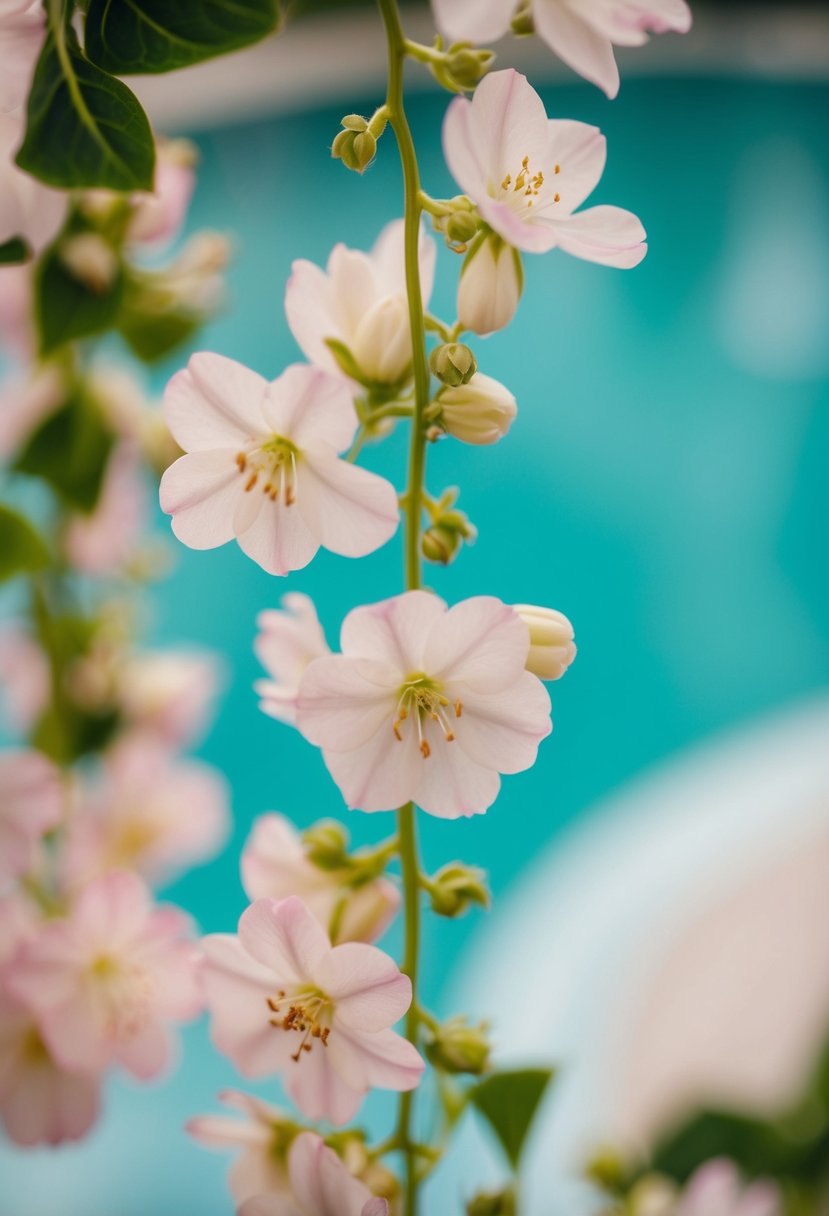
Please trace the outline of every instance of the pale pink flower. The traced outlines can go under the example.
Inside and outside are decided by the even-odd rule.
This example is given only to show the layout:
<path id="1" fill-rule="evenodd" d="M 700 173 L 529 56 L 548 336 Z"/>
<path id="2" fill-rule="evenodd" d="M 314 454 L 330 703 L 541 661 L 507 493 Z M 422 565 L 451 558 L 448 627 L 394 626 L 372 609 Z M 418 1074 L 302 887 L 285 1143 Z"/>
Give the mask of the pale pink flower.
<path id="1" fill-rule="evenodd" d="M 430 814 L 446 818 L 482 813 L 495 801 L 500 785 L 499 773 L 516 773 L 533 765 L 539 743 L 551 730 L 549 697 L 540 681 L 524 669 L 529 649 L 529 630 L 514 610 L 493 597 L 473 597 L 449 609 L 442 599 L 419 590 L 351 611 L 342 625 L 342 654 L 316 660 L 308 669 L 300 685 L 298 723 L 301 733 L 323 749 L 324 761 L 350 807 L 371 811 L 391 809 L 412 800 Z"/>
<path id="2" fill-rule="evenodd" d="M 212 716 L 221 679 L 221 667 L 215 655 L 185 650 L 163 650 L 139 653 L 127 656 L 120 665 L 117 677 L 119 710 L 132 728 L 152 735 L 171 747 L 184 748 L 202 737 Z"/>
<path id="3" fill-rule="evenodd" d="M 0 456 L 8 460 L 21 449 L 32 434 L 66 401 L 67 388 L 63 374 L 57 367 L 47 366 L 30 377 L 15 377 L 5 384 L 0 392 Z M 29 273 L 26 267 L 11 267 L 0 274 L 0 292 L 3 285 L 3 274 L 16 272 L 20 270 Z"/>
<path id="4" fill-rule="evenodd" d="M 27 872 L 34 863 L 36 847 L 44 835 L 59 824 L 63 809 L 63 795 L 59 775 L 53 764 L 37 751 L 23 750 L 11 750 L 0 754 L 0 882 L 17 877 Z"/>
<path id="5" fill-rule="evenodd" d="M 242 882 L 247 896 L 252 900 L 268 897 L 279 900 L 292 895 L 299 896 L 335 942 L 375 940 L 384 932 L 398 909 L 400 898 L 397 888 L 386 878 L 380 877 L 354 888 L 347 886 L 347 870 L 324 869 L 312 863 L 299 833 L 285 817 L 272 812 L 257 819 L 243 851 L 241 859 Z M 332 932 L 332 921 L 337 912 L 336 931 Z"/>
<path id="6" fill-rule="evenodd" d="M 264 1077 L 283 1071 L 286 1089 L 307 1119 L 327 1119 L 340 1126 L 353 1118 L 369 1088 L 411 1090 L 418 1084 L 424 1064 L 414 1047 L 391 1029 L 411 1004 L 411 985 L 390 957 L 371 945 L 353 942 L 332 947 L 328 935 L 298 897 L 278 901 L 260 898 L 241 915 L 238 935 L 213 935 L 203 940 L 207 961 L 201 976 L 211 1014 L 213 1042 L 248 1077 Z"/>
<path id="7" fill-rule="evenodd" d="M 38 907 L 22 894 L 20 890 L 15 889 L 0 897 L 0 974 L 13 962 L 23 945 L 35 935 L 44 918 Z"/>
<path id="8" fill-rule="evenodd" d="M 16 166 L 13 161 L 24 135 L 23 114 L 0 112 L 0 246 L 16 237 L 25 240 L 35 252 L 40 252 L 54 237 L 62 225 L 67 210 L 67 194 L 48 187 Z"/>
<path id="9" fill-rule="evenodd" d="M 107 464 L 98 500 L 90 513 L 74 512 L 70 517 L 63 539 L 64 552 L 71 565 L 81 573 L 98 577 L 122 570 L 135 555 L 148 516 L 149 498 L 139 455 L 130 443 L 122 443 L 115 448 Z"/>
<path id="10" fill-rule="evenodd" d="M 746 1185 L 742 1182 L 739 1171 L 733 1163 L 724 1159 L 709 1162 L 697 1170 L 686 1185 L 676 1207 L 674 1216 L 783 1216 L 783 1199 L 778 1187 L 771 1182 L 759 1181 Z"/>
<path id="11" fill-rule="evenodd" d="M 227 1106 L 240 1112 L 245 1118 L 233 1118 L 226 1115 L 206 1115 L 193 1118 L 186 1125 L 187 1132 L 201 1144 L 209 1148 L 230 1149 L 239 1153 L 229 1170 L 228 1185 L 235 1204 L 240 1205 L 248 1198 L 266 1193 L 290 1196 L 291 1189 L 287 1165 L 287 1152 L 290 1135 L 294 1129 L 284 1112 L 260 1099 L 237 1091 L 224 1091 L 218 1098 Z"/>
<path id="12" fill-rule="evenodd" d="M 288 325 L 308 361 L 339 375 L 345 374 L 327 343 L 331 339 L 348 349 L 366 383 L 395 384 L 407 375 L 412 359 L 404 258 L 404 225 L 402 219 L 386 226 L 369 254 L 339 245 L 334 246 L 325 271 L 307 260 L 295 260 L 286 290 L 285 305 Z M 434 240 L 422 233 L 419 248 L 422 296 L 425 308 L 431 295 L 436 251 Z"/>
<path id="13" fill-rule="evenodd" d="M 127 236 L 130 241 L 153 246 L 164 245 L 176 237 L 184 224 L 195 184 L 196 149 L 189 141 L 181 139 L 172 140 L 160 139 L 157 144 L 154 188 L 152 193 L 135 195 L 135 207 L 130 222 Z"/>
<path id="14" fill-rule="evenodd" d="M 100 1076 L 96 1073 L 80 1073 L 64 1069 L 54 1059 L 40 1032 L 36 1019 L 24 1004 L 5 991 L 0 983 L 0 1121 L 10 1139 L 19 1145 L 28 1147 L 43 1143 L 53 1145 L 79 1139 L 85 1135 L 97 1118 L 100 1099 Z"/>
<path id="15" fill-rule="evenodd" d="M 31 360 L 35 353 L 37 342 L 33 310 L 33 263 L 0 266 L 0 350 L 4 347 L 22 360 Z M 4 406 L 0 403 L 0 418 L 3 414 Z"/>
<path id="16" fill-rule="evenodd" d="M 84 1073 L 98 1071 L 117 1061 L 139 1079 L 150 1079 L 163 1071 L 171 1056 L 171 1037 L 167 1022 L 191 1019 L 202 1008 L 196 981 L 198 953 L 185 936 L 189 925 L 186 915 L 173 907 L 154 906 L 149 890 L 135 874 L 115 871 L 87 886 L 78 896 L 67 918 L 46 923 L 34 939 L 25 944 L 8 977 L 9 992 L 33 1011 L 50 1052 L 61 1068 Z"/>
<path id="17" fill-rule="evenodd" d="M 115 869 L 132 869 L 156 885 L 217 854 L 229 830 L 229 793 L 223 777 L 214 769 L 198 761 L 176 759 L 152 737 L 127 737 L 106 756 L 97 781 L 82 792 L 70 822 L 65 854 L 65 877 L 74 888 Z"/>
<path id="18" fill-rule="evenodd" d="M 271 384 L 239 363 L 215 354 L 196 354 L 167 387 L 164 412 L 174 437 L 186 453 L 165 472 L 161 485 L 161 505 L 173 518 L 173 530 L 182 542 L 196 549 L 211 549 L 236 538 L 241 548 L 271 574 L 284 574 L 307 565 L 321 546 L 345 556 L 360 557 L 383 545 L 396 530 L 400 518 L 396 492 L 389 482 L 338 457 L 351 444 L 358 424 L 350 394 L 343 382 L 315 368 L 294 364 Z"/>
<path id="19" fill-rule="evenodd" d="M 292 1197 L 264 1194 L 244 1202 L 238 1216 L 388 1216 L 389 1208 L 387 1200 L 373 1197 L 366 1186 L 351 1175 L 339 1157 L 316 1134 L 305 1132 L 296 1138 L 289 1152 L 288 1165 Z"/>
<path id="20" fill-rule="evenodd" d="M 648 42 L 648 33 L 687 32 L 691 25 L 691 12 L 685 0 L 529 0 L 528 8 L 536 32 L 564 62 L 583 77 L 599 86 L 612 98 L 619 92 L 619 74 L 613 52 L 613 44 L 630 48 Z M 496 40 L 508 31 L 516 9 L 515 0 L 432 0 L 437 20 L 442 30 L 451 40 L 469 40 L 484 43 Z"/>
<path id="21" fill-rule="evenodd" d="M 44 40 L 46 26 L 44 9 L 40 0 L 0 0 L 0 113 L 22 111 L 25 105 L 34 68 Z"/>
<path id="22" fill-rule="evenodd" d="M 645 231 L 635 215 L 618 207 L 603 205 L 576 211 L 599 183 L 605 165 L 607 141 L 597 128 L 580 122 L 548 119 L 543 102 L 525 77 L 511 69 L 492 73 L 481 82 L 471 100 L 459 96 L 451 102 L 444 121 L 443 138 L 446 159 L 453 176 L 476 205 L 484 221 L 511 246 L 529 253 L 542 253 L 558 247 L 576 257 L 625 269 L 637 265 L 646 254 Z"/>
<path id="23" fill-rule="evenodd" d="M 282 609 L 262 611 L 256 620 L 260 631 L 253 645 L 257 656 L 268 672 L 270 678 L 258 680 L 253 687 L 261 699 L 260 707 L 266 714 L 291 725 L 296 724 L 296 697 L 301 677 L 310 662 L 330 652 L 312 600 L 301 593 L 293 592 L 282 597 Z"/>
<path id="24" fill-rule="evenodd" d="M 3 710 L 3 717 L 16 732 L 28 733 L 46 708 L 51 694 L 51 673 L 48 659 L 41 648 L 21 625 L 10 623 L 0 628 L 0 700 Z"/>

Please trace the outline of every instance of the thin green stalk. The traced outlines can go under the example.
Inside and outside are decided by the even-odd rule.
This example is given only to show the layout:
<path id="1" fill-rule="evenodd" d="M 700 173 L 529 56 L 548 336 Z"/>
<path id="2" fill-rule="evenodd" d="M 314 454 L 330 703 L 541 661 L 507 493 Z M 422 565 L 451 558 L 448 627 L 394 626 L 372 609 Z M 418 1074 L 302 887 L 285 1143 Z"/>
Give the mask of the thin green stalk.
<path id="1" fill-rule="evenodd" d="M 388 81 L 386 109 L 398 146 L 404 181 L 405 264 L 408 304 L 413 357 L 414 397 L 407 486 L 403 500 L 405 515 L 405 589 L 418 590 L 422 584 L 420 543 L 424 495 L 425 461 L 425 433 L 424 416 L 430 400 L 430 377 L 426 352 L 426 327 L 422 299 L 419 260 L 420 224 L 422 207 L 416 151 L 404 107 L 403 78 L 408 44 L 403 32 L 396 0 L 377 0 L 388 38 Z M 405 1033 L 412 1044 L 417 1042 L 419 1023 L 417 992 L 420 928 L 420 869 L 416 833 L 416 811 L 411 802 L 398 811 L 398 828 L 404 900 L 405 938 L 403 969 L 412 981 L 412 1004 L 407 1015 Z M 417 1216 L 420 1175 L 417 1146 L 412 1134 L 413 1092 L 401 1094 L 396 1138 L 404 1161 L 405 1215 Z"/>

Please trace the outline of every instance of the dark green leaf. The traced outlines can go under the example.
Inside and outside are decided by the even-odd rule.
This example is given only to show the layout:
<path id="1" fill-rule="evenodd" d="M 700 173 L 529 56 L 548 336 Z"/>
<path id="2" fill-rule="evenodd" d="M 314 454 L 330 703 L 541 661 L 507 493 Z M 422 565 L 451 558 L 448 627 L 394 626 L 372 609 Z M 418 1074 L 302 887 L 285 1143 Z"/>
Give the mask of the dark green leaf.
<path id="1" fill-rule="evenodd" d="M 31 249 L 25 241 L 21 238 L 13 238 L 0 245 L 0 266 L 7 265 L 18 264 L 29 260 L 32 253 Z"/>
<path id="2" fill-rule="evenodd" d="M 18 166 L 47 183 L 61 188 L 102 187 L 124 191 L 153 189 L 155 146 L 146 115 L 130 89 L 84 58 L 70 27 L 48 36 L 35 71 L 29 99 L 26 136 L 16 158 Z"/>
<path id="3" fill-rule="evenodd" d="M 85 28 L 86 52 L 95 63 L 110 72 L 141 74 L 165 72 L 238 49 L 261 40 L 276 28 L 280 14 L 280 0 L 122 0 L 90 0 Z"/>
<path id="4" fill-rule="evenodd" d="M 118 330 L 136 356 L 145 362 L 152 363 L 162 358 L 184 343 L 196 332 L 203 321 L 203 317 L 195 315 L 191 312 L 173 309 L 161 312 L 141 308 L 140 302 L 131 300 L 121 311 L 118 321 Z"/>
<path id="5" fill-rule="evenodd" d="M 554 1074 L 550 1069 L 525 1069 L 511 1072 L 498 1072 L 487 1077 L 470 1092 L 470 1100 L 475 1107 L 486 1119 L 498 1138 L 514 1170 L 518 1168 L 525 1141 L 542 1098 Z"/>
<path id="6" fill-rule="evenodd" d="M 39 329 L 41 354 L 48 354 L 67 342 L 101 333 L 114 326 L 123 293 L 123 274 L 119 267 L 113 283 L 102 291 L 93 290 L 71 273 L 60 259 L 59 246 L 53 246 L 42 258 L 37 269 L 35 293 L 35 311 Z"/>
<path id="7" fill-rule="evenodd" d="M 47 547 L 41 536 L 23 516 L 0 503 L 0 582 L 4 582 L 18 574 L 27 573 L 42 568 L 49 563 L 49 555 Z"/>
<path id="8" fill-rule="evenodd" d="M 97 404 L 87 396 L 77 395 L 63 405 L 45 421 L 31 437 L 14 464 L 17 470 L 45 479 L 70 507 L 86 512 L 91 511 L 97 502 L 107 462 L 114 440 Z"/>

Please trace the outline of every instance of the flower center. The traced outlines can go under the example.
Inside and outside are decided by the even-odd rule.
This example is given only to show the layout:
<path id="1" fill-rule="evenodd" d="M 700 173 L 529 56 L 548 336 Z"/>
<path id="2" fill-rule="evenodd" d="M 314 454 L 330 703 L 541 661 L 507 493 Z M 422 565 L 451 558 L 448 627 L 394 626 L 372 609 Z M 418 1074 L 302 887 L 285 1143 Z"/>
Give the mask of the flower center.
<path id="1" fill-rule="evenodd" d="M 151 1004 L 154 992 L 154 985 L 151 977 L 144 968 L 132 965 L 110 955 L 101 955 L 92 961 L 88 969 L 88 979 L 92 987 L 106 1031 L 119 1039 L 131 1038 L 145 1029 L 150 1019 Z"/>
<path id="2" fill-rule="evenodd" d="M 145 856 L 160 837 L 161 831 L 158 824 L 146 815 L 136 812 L 114 828 L 106 853 L 111 868 L 125 868 L 133 865 Z"/>
<path id="3" fill-rule="evenodd" d="M 274 998 L 266 997 L 266 1004 L 271 1013 L 270 1025 L 303 1036 L 292 1058 L 297 1063 L 304 1052 L 311 1052 L 315 1039 L 327 1047 L 331 1029 L 329 1022 L 332 1005 L 331 999 L 318 989 L 312 988 L 289 996 L 284 990 L 280 990 Z"/>
<path id="4" fill-rule="evenodd" d="M 397 740 L 403 742 L 402 725 L 411 718 L 415 721 L 420 750 L 425 760 L 431 755 L 431 748 L 423 732 L 424 720 L 429 719 L 439 724 L 447 743 L 454 741 L 455 736 L 451 725 L 452 719 L 449 712 L 452 703 L 444 694 L 443 685 L 422 673 L 412 673 L 405 680 L 400 689 L 400 693 L 392 728 Z M 452 708 L 456 719 L 461 718 L 462 708 L 461 700 L 456 700 Z"/>
<path id="5" fill-rule="evenodd" d="M 541 193 L 545 182 L 544 172 L 540 170 L 533 172 L 529 156 L 524 156 L 520 169 L 514 176 L 511 171 L 507 171 L 500 184 L 500 195 L 513 206 L 520 209 L 531 208 Z M 561 171 L 561 164 L 555 163 L 553 172 L 557 176 Z M 557 191 L 552 197 L 552 201 L 557 204 L 560 200 L 560 195 Z"/>
<path id="6" fill-rule="evenodd" d="M 236 462 L 240 473 L 245 479 L 244 490 L 250 493 L 258 484 L 263 493 L 275 502 L 281 499 L 288 508 L 295 502 L 298 488 L 298 465 L 300 453 L 293 443 L 280 435 L 274 435 L 263 444 L 257 444 L 237 453 Z"/>

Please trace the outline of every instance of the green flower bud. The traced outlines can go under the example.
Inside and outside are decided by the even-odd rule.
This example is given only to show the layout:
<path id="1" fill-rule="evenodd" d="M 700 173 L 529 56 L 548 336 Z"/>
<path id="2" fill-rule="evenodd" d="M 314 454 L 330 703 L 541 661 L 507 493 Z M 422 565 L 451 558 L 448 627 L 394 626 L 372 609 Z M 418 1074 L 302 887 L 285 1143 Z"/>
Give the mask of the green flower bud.
<path id="1" fill-rule="evenodd" d="M 529 36 L 535 34 L 535 27 L 529 0 L 524 0 L 513 17 L 511 23 L 511 30 L 514 35 L 520 37 Z"/>
<path id="2" fill-rule="evenodd" d="M 514 1191 L 509 1187 L 501 1191 L 495 1192 L 480 1193 L 468 1202 L 466 1208 L 467 1216 L 516 1216 L 517 1210 Z"/>
<path id="3" fill-rule="evenodd" d="M 339 822 L 331 820 L 321 820 L 302 833 L 309 860 L 321 869 L 328 871 L 338 870 L 347 867 L 349 860 L 347 852 L 349 841 L 348 833 Z"/>
<path id="4" fill-rule="evenodd" d="M 443 87 L 452 92 L 464 92 L 473 90 L 491 67 L 495 59 L 494 51 L 474 47 L 471 43 L 459 42 L 451 45 L 441 58 L 430 63 L 430 68 L 434 76 Z"/>
<path id="5" fill-rule="evenodd" d="M 454 530 L 440 526 L 432 526 L 423 533 L 421 544 L 422 554 L 426 560 L 438 564 L 448 565 L 453 561 L 460 549 L 462 542 L 462 537 Z"/>
<path id="6" fill-rule="evenodd" d="M 460 1074 L 480 1075 L 486 1071 L 489 1063 L 490 1047 L 485 1022 L 476 1027 L 468 1025 L 465 1017 L 459 1016 L 449 1020 L 435 1031 L 425 1045 L 426 1055 L 435 1067 L 449 1073 Z"/>
<path id="7" fill-rule="evenodd" d="M 457 861 L 446 865 L 433 876 L 429 890 L 432 909 L 436 914 L 451 918 L 455 918 L 463 914 L 473 904 L 485 907 L 489 906 L 490 896 L 486 883 L 486 874 L 480 869 Z"/>
<path id="8" fill-rule="evenodd" d="M 341 121 L 341 126 L 345 129 L 359 133 L 365 131 L 368 127 L 368 121 L 362 116 L 355 114 L 348 114 Z"/>
<path id="9" fill-rule="evenodd" d="M 347 168 L 362 174 L 376 156 L 377 142 L 373 134 L 366 129 L 355 131 L 351 129 L 344 129 L 337 134 L 332 146 L 332 156 L 342 160 Z"/>
<path id="10" fill-rule="evenodd" d="M 479 230 L 479 220 L 477 215 L 469 210 L 460 210 L 452 213 L 446 220 L 445 232 L 448 239 L 453 243 L 465 246 L 473 240 Z"/>
<path id="11" fill-rule="evenodd" d="M 429 363 L 432 373 L 444 384 L 451 387 L 456 387 L 467 384 L 477 370 L 477 362 L 471 349 L 463 343 L 445 343 L 435 348 L 430 354 Z"/>

